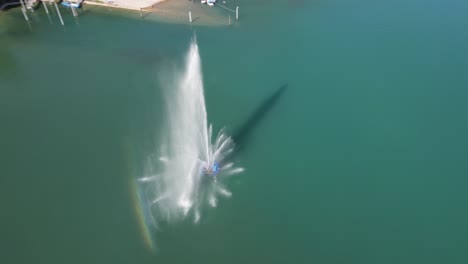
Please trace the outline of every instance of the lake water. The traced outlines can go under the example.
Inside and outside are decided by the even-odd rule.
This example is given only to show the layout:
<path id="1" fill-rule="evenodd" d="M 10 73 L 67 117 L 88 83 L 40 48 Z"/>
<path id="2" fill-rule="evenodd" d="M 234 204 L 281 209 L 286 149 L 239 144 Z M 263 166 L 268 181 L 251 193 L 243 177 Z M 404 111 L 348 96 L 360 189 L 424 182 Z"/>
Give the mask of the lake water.
<path id="1" fill-rule="evenodd" d="M 208 26 L 162 23 L 136 13 L 90 8 L 75 21 L 69 9 L 61 8 L 65 23 L 63 28 L 53 12 L 51 25 L 43 9 L 39 8 L 28 26 L 18 9 L 0 14 L 0 200 L 2 204 L 0 223 L 0 263 L 373 263 L 468 263 L 468 257 L 468 179 L 468 103 L 468 17 L 468 2 L 453 0 L 316 0 L 280 0 L 266 1 L 228 0 L 227 7 L 240 6 L 240 20 L 229 26 Z M 163 103 L 158 72 L 181 65 L 195 31 L 202 59 L 208 116 L 216 132 L 224 126 L 232 135 L 253 117 L 235 160 L 247 170 L 229 181 L 232 198 L 220 200 L 217 208 L 207 211 L 196 226 L 190 221 L 166 225 L 151 234 L 156 251 L 145 242 L 130 184 L 160 130 Z M 271 96 L 285 83 L 288 87 L 273 101 Z M 219 8 L 213 10 L 228 17 L 229 12 Z"/>

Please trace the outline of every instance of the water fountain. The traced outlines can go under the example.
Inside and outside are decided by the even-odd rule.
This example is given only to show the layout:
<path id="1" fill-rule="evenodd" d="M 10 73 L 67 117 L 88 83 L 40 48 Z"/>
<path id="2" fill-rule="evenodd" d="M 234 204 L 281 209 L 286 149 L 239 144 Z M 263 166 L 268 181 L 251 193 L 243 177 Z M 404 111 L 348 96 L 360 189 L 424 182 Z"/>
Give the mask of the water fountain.
<path id="1" fill-rule="evenodd" d="M 234 149 L 234 144 L 231 138 L 221 130 L 213 142 L 212 137 L 212 126 L 208 124 L 205 102 L 201 66 L 201 61 L 196 40 L 191 43 L 186 59 L 185 67 L 181 72 L 174 75 L 174 79 L 169 81 L 164 92 L 167 112 L 167 118 L 162 141 L 163 143 L 154 155 L 148 158 L 143 176 L 138 179 L 139 184 L 148 204 L 147 208 L 155 223 L 176 221 L 191 216 L 194 222 L 198 222 L 201 216 L 202 209 L 206 206 L 217 207 L 218 196 L 231 197 L 231 192 L 225 188 L 225 180 L 231 175 L 241 172 L 243 168 L 236 168 L 233 163 L 227 160 Z"/>

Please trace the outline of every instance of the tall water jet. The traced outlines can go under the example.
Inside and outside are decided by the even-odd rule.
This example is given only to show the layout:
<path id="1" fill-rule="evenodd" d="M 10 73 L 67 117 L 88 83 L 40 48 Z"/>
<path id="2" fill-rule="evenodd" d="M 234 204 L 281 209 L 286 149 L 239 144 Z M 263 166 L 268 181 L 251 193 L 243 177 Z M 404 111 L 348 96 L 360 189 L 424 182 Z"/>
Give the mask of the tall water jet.
<path id="1" fill-rule="evenodd" d="M 229 154 L 233 152 L 234 146 L 232 139 L 221 130 L 213 141 L 212 138 L 212 126 L 208 124 L 204 93 L 200 56 L 197 43 L 193 39 L 186 57 L 184 69 L 180 72 L 176 71 L 173 78 L 163 85 L 166 105 L 166 117 L 161 144 L 148 159 L 146 163 L 143 176 L 137 180 L 146 198 L 151 215 L 154 223 L 178 221 L 190 216 L 195 222 L 199 221 L 204 206 L 216 207 L 219 196 L 230 197 L 231 193 L 225 186 L 225 180 L 227 176 L 241 172 L 243 168 L 236 168 L 233 163 L 227 161 Z"/>

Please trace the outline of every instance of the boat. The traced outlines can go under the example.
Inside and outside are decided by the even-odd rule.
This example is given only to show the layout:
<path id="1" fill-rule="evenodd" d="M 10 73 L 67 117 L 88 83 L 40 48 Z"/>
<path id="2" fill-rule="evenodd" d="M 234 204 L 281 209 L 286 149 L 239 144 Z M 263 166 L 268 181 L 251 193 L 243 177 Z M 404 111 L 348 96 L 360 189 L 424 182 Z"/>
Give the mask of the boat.
<path id="1" fill-rule="evenodd" d="M 5 11 L 11 8 L 21 6 L 21 5 L 20 1 L 12 0 L 11 1 L 7 0 L 5 1 L 2 2 L 4 3 L 0 3 L 0 11 L 6 10 Z"/>
<path id="2" fill-rule="evenodd" d="M 201 0 L 201 4 L 206 4 L 207 2 L 207 0 Z"/>
<path id="3" fill-rule="evenodd" d="M 207 4 L 208 5 L 212 7 L 212 5 L 213 7 L 216 2 L 216 0 L 206 0 Z"/>
<path id="4" fill-rule="evenodd" d="M 40 1 L 36 0 L 24 0 L 24 3 L 25 7 L 33 12 L 37 9 L 40 3 Z"/>
<path id="5" fill-rule="evenodd" d="M 77 2 L 62 1 L 61 3 L 63 6 L 71 8 L 71 7 L 76 8 L 80 8 L 83 1 L 84 0 L 81 0 Z"/>

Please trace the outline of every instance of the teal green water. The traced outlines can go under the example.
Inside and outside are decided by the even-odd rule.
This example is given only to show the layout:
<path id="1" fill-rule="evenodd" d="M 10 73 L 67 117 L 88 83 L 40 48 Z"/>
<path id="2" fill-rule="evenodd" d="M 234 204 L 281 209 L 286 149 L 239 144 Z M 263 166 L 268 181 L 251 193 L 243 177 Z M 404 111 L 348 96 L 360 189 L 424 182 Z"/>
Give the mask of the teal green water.
<path id="1" fill-rule="evenodd" d="M 18 9 L 0 15 L 0 197 L 3 205 L 0 220 L 0 263 L 399 263 L 468 263 L 467 195 L 468 155 L 467 91 L 468 79 L 468 3 L 464 1 L 382 0 L 258 1 L 236 0 L 241 9 L 241 20 L 230 27 L 204 27 L 163 24 L 139 19 L 137 14 L 122 17 L 117 11 L 101 12 L 91 9 L 80 17 L 77 25 L 68 10 L 62 9 L 66 26 L 61 28 L 55 15 L 51 26 L 44 11 L 38 11 L 29 28 Z M 224 126 L 233 133 L 240 128 L 263 102 L 283 84 L 288 82 L 288 89 L 251 129 L 235 159 L 247 171 L 231 180 L 229 187 L 233 195 L 205 214 L 198 226 L 189 222 L 165 226 L 154 236 L 158 252 L 150 252 L 142 237 L 129 182 L 141 165 L 141 159 L 151 148 L 161 121 L 162 101 L 157 72 L 181 63 L 195 30 L 197 35 L 203 66 L 208 115 L 216 130 Z"/>

